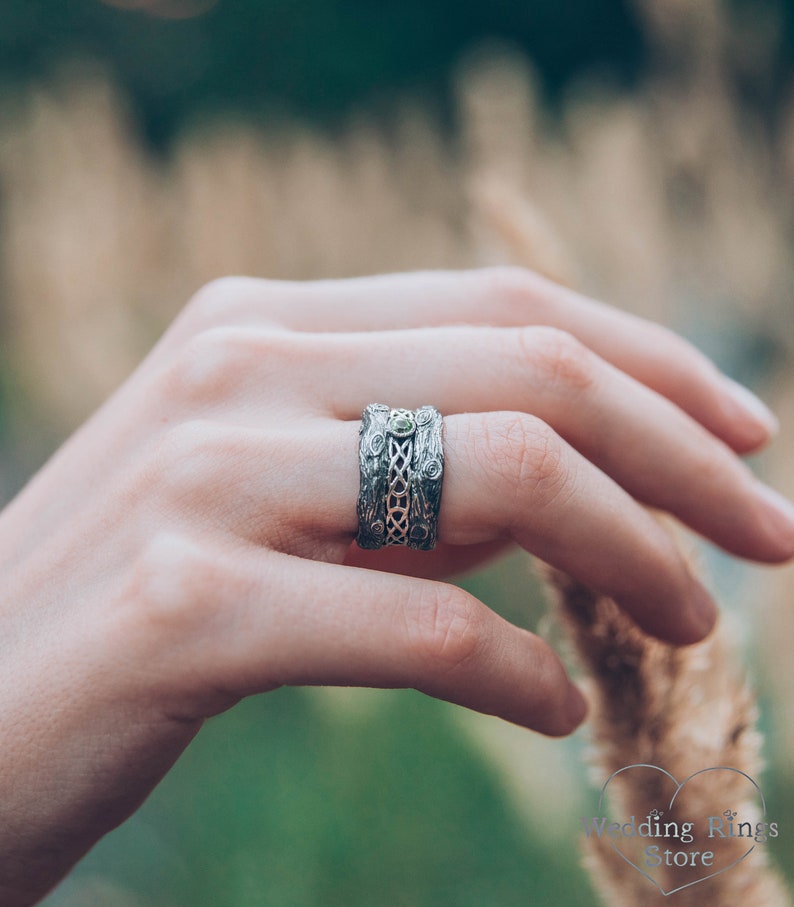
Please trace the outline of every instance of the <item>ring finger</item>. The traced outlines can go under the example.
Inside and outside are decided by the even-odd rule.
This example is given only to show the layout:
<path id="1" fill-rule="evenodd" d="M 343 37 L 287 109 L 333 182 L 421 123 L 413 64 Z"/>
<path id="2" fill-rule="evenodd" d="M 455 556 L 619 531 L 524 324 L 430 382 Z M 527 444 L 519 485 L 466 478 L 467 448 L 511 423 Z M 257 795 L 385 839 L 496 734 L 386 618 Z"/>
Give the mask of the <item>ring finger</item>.
<path id="1" fill-rule="evenodd" d="M 584 583 L 615 598 L 648 632 L 675 643 L 695 642 L 707 634 L 715 618 L 714 603 L 694 577 L 662 525 L 616 483 L 578 453 L 541 420 L 523 413 L 502 412 L 449 416 L 445 421 L 445 477 L 439 524 L 439 541 L 453 545 L 475 545 L 508 538 Z M 327 421 L 318 425 L 316 437 L 308 440 L 304 431 L 275 438 L 258 430 L 217 424 L 214 435 L 206 426 L 200 435 L 199 450 L 192 453 L 183 444 L 170 455 L 180 466 L 167 471 L 172 477 L 181 470 L 188 484 L 178 483 L 173 492 L 183 504 L 213 488 L 214 516 L 253 541 L 299 556 L 343 561 L 357 529 L 356 502 L 358 491 L 358 422 Z M 271 486 L 287 468 L 295 478 L 289 501 L 273 494 Z M 230 442 L 236 453 L 235 470 L 228 469 Z"/>

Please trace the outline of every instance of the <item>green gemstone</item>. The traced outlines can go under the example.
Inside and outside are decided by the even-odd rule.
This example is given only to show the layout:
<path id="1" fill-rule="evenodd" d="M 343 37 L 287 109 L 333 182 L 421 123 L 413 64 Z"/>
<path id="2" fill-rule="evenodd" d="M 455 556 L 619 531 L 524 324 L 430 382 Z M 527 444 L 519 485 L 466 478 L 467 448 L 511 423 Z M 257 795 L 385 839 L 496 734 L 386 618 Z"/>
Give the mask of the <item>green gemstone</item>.
<path id="1" fill-rule="evenodd" d="M 410 432 L 414 427 L 413 421 L 406 417 L 402 416 L 396 416 L 391 419 L 390 424 L 390 429 L 395 432 L 402 433 Z"/>

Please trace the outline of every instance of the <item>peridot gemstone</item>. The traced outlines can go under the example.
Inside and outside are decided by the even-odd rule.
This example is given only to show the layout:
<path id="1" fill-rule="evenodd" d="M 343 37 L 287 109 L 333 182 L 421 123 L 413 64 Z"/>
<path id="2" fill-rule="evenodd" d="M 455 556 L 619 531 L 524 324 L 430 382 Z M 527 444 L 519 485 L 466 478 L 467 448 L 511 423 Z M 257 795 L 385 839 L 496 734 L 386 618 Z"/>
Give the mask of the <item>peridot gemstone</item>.
<path id="1" fill-rule="evenodd" d="M 412 431 L 414 427 L 414 422 L 410 419 L 404 416 L 394 416 L 390 421 L 390 430 L 397 433 L 403 434 Z"/>

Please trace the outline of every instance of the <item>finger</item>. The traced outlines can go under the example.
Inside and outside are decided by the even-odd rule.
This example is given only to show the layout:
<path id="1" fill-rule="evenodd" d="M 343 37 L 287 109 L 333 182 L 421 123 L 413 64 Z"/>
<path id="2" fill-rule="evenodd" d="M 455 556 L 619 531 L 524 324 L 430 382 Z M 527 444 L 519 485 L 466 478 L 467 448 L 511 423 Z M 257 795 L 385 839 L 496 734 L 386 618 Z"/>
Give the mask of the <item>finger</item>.
<path id="1" fill-rule="evenodd" d="M 541 420 L 522 413 L 451 415 L 444 420 L 445 475 L 439 523 L 439 542 L 465 546 L 512 538 L 529 551 L 587 585 L 616 599 L 649 633 L 677 643 L 697 641 L 709 631 L 716 615 L 713 602 L 692 575 L 666 532 L 628 493 L 571 447 Z M 177 511 L 206 512 L 210 493 L 213 522 L 256 544 L 306 558 L 342 562 L 358 529 L 356 502 L 359 488 L 358 447 L 359 422 L 313 419 L 313 432 L 301 425 L 276 432 L 197 421 L 173 430 L 155 447 L 134 484 L 157 485 L 157 500 L 173 502 Z"/>
<path id="2" fill-rule="evenodd" d="M 505 621 L 468 593 L 445 584 L 263 552 L 254 546 L 233 553 L 208 552 L 169 538 L 159 540 L 139 575 L 135 592 L 140 600 L 142 588 L 148 605 L 146 623 L 151 623 L 151 611 L 166 613 L 173 638 L 160 639 L 159 645 L 170 650 L 170 659 L 181 662 L 193 661 L 211 700 L 221 690 L 239 696 L 285 684 L 357 685 L 389 688 L 412 687 L 433 696 L 552 735 L 568 734 L 581 722 L 585 711 L 584 699 L 568 678 L 558 657 L 540 638 Z M 158 575 L 167 567 L 167 583 Z"/>
<path id="3" fill-rule="evenodd" d="M 650 634 L 673 642 L 688 643 L 702 639 L 713 626 L 716 611 L 709 595 L 691 574 L 681 554 L 657 521 L 616 483 L 578 453 L 541 420 L 522 413 L 489 413 L 450 416 L 445 419 L 445 474 L 439 522 L 439 541 L 453 545 L 473 545 L 511 537 L 527 550 L 599 592 L 612 596 Z M 288 517 L 293 535 L 286 549 L 294 553 L 311 554 L 313 549 L 290 548 L 302 537 L 310 542 L 324 536 L 339 545 L 335 558 L 341 561 L 358 527 L 355 504 L 358 492 L 357 423 L 340 423 L 328 429 L 328 439 L 313 452 L 312 468 L 302 475 L 299 489 L 291 500 Z M 263 500 L 244 485 L 227 502 L 238 514 L 246 499 Z"/>
<path id="4" fill-rule="evenodd" d="M 542 422 L 526 415 L 510 413 L 463 417 L 463 421 L 452 420 L 445 491 L 448 507 L 439 526 L 441 538 L 452 543 L 478 541 L 505 530 L 525 549 L 596 590 L 610 595 L 649 633 L 672 642 L 685 643 L 701 640 L 712 628 L 717 613 L 709 595 L 691 573 L 672 540 L 646 510 Z"/>
<path id="5" fill-rule="evenodd" d="M 504 326 L 547 325 L 568 331 L 607 361 L 669 399 L 740 453 L 751 451 L 766 443 L 778 427 L 774 416 L 754 395 L 719 372 L 709 359 L 672 331 L 574 292 L 522 268 L 502 267 L 465 271 L 439 271 L 298 283 L 239 278 L 212 283 L 197 296 L 193 308 L 198 325 L 228 324 L 230 320 L 255 324 L 276 322 L 299 331 L 343 332 L 372 331 L 460 324 Z"/>
<path id="6" fill-rule="evenodd" d="M 569 334 L 546 328 L 501 329 L 464 327 L 338 335 L 286 334 L 283 338 L 268 331 L 220 327 L 195 339 L 171 366 L 170 383 L 154 382 L 152 392 L 171 401 L 187 400 L 188 410 L 197 402 L 231 424 L 242 422 L 258 427 L 262 419 L 254 399 L 278 408 L 327 413 L 347 419 L 358 418 L 365 402 L 388 396 L 387 402 L 407 406 L 431 401 L 444 412 L 504 410 L 530 411 L 544 420 L 638 499 L 673 514 L 732 553 L 763 561 L 783 561 L 794 555 L 794 523 L 785 503 L 757 481 L 722 444 L 667 400 L 597 357 Z M 292 362 L 291 382 L 282 382 Z M 304 369 L 295 370 L 295 361 L 308 363 Z M 276 432 L 283 415 L 270 428 Z"/>
<path id="7" fill-rule="evenodd" d="M 777 562 L 794 557 L 794 523 L 729 448 L 671 402 L 604 361 L 569 334 L 548 328 L 509 329 L 464 327 L 348 335 L 329 341 L 337 346 L 338 381 L 324 392 L 327 404 L 340 418 L 357 419 L 365 402 L 386 396 L 387 402 L 414 407 L 422 404 L 432 387 L 433 403 L 443 412 L 512 410 L 530 412 L 544 421 L 638 500 L 669 512 L 728 551 L 755 560 Z M 386 360 L 400 365 L 391 371 L 382 369 Z"/>

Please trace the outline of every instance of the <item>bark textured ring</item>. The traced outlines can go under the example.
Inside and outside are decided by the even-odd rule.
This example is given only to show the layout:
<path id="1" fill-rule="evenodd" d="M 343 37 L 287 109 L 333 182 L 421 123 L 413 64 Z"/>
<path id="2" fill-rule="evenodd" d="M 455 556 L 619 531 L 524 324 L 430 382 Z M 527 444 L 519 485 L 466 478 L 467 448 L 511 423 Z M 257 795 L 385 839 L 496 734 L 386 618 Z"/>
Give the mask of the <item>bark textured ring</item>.
<path id="1" fill-rule="evenodd" d="M 441 414 L 433 406 L 423 406 L 415 410 L 395 409 L 383 404 L 370 404 L 363 411 L 359 439 L 360 489 L 357 507 L 359 526 L 357 542 L 361 548 L 376 549 L 393 544 L 421 550 L 432 550 L 437 543 L 439 514 L 444 467 Z"/>

